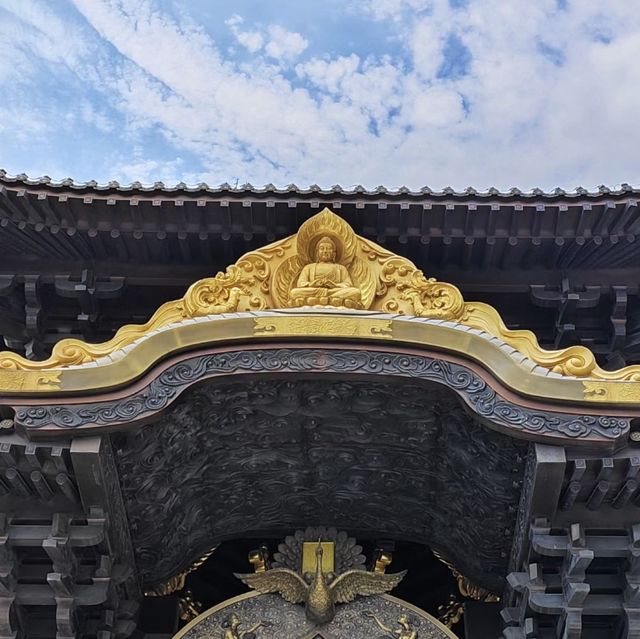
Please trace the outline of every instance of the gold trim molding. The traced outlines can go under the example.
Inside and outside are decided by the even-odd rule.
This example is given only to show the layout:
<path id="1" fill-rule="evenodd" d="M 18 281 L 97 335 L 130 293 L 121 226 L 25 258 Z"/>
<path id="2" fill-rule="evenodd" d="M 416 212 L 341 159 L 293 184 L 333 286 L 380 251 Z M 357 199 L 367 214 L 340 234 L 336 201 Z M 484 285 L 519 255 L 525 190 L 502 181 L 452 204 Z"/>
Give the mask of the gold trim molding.
<path id="1" fill-rule="evenodd" d="M 275 317 L 260 317 L 254 319 L 254 335 L 258 337 L 262 335 L 310 337 L 316 336 L 325 337 L 356 338 L 368 338 L 387 339 L 393 337 L 393 326 L 391 320 L 355 317 L 330 316 L 308 316 L 294 317 L 289 316 Z"/>
<path id="2" fill-rule="evenodd" d="M 356 234 L 346 221 L 326 208 L 302 224 L 297 234 L 246 254 L 224 272 L 195 282 L 181 299 L 163 304 L 146 324 L 124 326 L 106 343 L 92 344 L 76 339 L 65 339 L 54 346 L 51 356 L 44 361 L 32 361 L 10 352 L 0 353 L 0 383 L 8 392 L 59 389 L 57 370 L 99 362 L 123 349 L 133 348 L 137 342 L 160 330 L 198 318 L 229 313 L 310 307 L 324 309 L 349 309 L 356 315 L 361 311 L 376 311 L 397 316 L 411 316 L 452 322 L 488 333 L 505 343 L 539 366 L 561 375 L 583 379 L 633 383 L 617 390 L 610 386 L 603 392 L 600 386 L 585 386 L 585 400 L 612 402 L 621 395 L 639 402 L 640 366 L 632 366 L 615 371 L 606 371 L 598 367 L 593 353 L 585 347 L 575 346 L 559 350 L 544 350 L 530 330 L 508 330 L 495 308 L 483 303 L 465 302 L 459 290 L 453 285 L 428 278 L 411 262 Z M 292 335 L 331 335 L 346 338 L 391 338 L 391 320 L 371 320 L 358 322 L 328 314 L 321 322 L 289 318 L 286 324 Z M 278 320 L 256 320 L 253 335 L 268 334 Z"/>

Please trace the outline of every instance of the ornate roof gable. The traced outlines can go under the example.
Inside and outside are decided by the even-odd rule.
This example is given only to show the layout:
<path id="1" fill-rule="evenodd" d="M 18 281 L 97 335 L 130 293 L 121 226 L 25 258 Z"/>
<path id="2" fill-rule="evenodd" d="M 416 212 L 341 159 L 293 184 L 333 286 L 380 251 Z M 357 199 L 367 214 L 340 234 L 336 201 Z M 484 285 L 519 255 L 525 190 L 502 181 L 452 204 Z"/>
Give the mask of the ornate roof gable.
<path id="1" fill-rule="evenodd" d="M 0 371 L 5 378 L 9 371 L 38 373 L 38 381 L 8 380 L 6 387 L 18 390 L 56 390 L 56 371 L 82 366 L 100 365 L 121 357 L 151 334 L 181 326 L 196 319 L 235 313 L 281 310 L 297 315 L 296 321 L 302 324 L 296 335 L 313 335 L 313 320 L 300 317 L 293 309 L 305 308 L 316 314 L 346 312 L 354 317 L 379 313 L 384 319 L 369 319 L 368 337 L 384 336 L 387 324 L 403 318 L 428 318 L 455 328 L 465 328 L 507 347 L 521 359 L 530 362 L 529 371 L 536 367 L 563 377 L 633 383 L 625 385 L 626 401 L 639 402 L 640 365 L 610 372 L 599 368 L 592 351 L 580 346 L 550 351 L 541 348 L 532 331 L 508 329 L 495 309 L 484 303 L 465 302 L 460 292 L 454 285 L 426 277 L 412 262 L 356 234 L 346 221 L 326 208 L 303 224 L 296 234 L 244 255 L 237 262 L 215 276 L 195 282 L 181 299 L 163 304 L 146 324 L 123 326 L 111 340 L 96 345 L 70 338 L 57 343 L 47 361 L 30 361 L 10 352 L 0 353 Z M 589 399 L 605 401 L 624 399 L 620 393 L 612 395 L 593 382 L 597 386 L 587 390 L 594 396 Z M 342 322 L 335 314 L 335 320 L 322 322 L 324 327 Z M 272 323 L 255 329 L 268 334 Z"/>

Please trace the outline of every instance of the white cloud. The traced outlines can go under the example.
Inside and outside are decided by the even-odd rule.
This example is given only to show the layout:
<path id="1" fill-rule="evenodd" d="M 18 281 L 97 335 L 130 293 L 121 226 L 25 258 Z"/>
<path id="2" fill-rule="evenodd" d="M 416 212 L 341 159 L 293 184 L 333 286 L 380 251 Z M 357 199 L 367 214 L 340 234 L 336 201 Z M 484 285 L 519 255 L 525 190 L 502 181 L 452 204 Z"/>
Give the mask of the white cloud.
<path id="1" fill-rule="evenodd" d="M 281 26 L 273 24 L 268 26 L 263 34 L 260 30 L 245 30 L 241 27 L 245 21 L 240 15 L 235 14 L 225 22 L 238 42 L 250 52 L 255 54 L 264 48 L 265 54 L 271 58 L 281 61 L 290 61 L 299 56 L 309 45 L 308 41 L 299 33 L 287 30 Z"/>
<path id="2" fill-rule="evenodd" d="M 331 93 L 337 93 L 342 91 L 344 81 L 355 73 L 358 69 L 360 65 L 360 59 L 355 53 L 348 56 L 341 56 L 332 60 L 321 59 L 317 58 L 310 60 L 309 63 L 297 65 L 296 70 L 299 76 L 305 76 L 315 85 Z"/>
<path id="3" fill-rule="evenodd" d="M 179 13 L 180 19 L 162 11 L 154 0 L 73 0 L 85 23 L 72 27 L 40 0 L 0 0 L 12 19 L 0 23 L 0 43 L 7 50 L 18 73 L 0 60 L 0 115 L 28 114 L 34 128 L 41 133 L 73 116 L 100 131 L 121 135 L 123 145 L 141 144 L 145 135 L 166 140 L 159 156 L 184 158 L 160 162 L 146 146 L 133 159 L 116 161 L 112 168 L 115 179 L 178 179 L 187 175 L 214 183 L 228 181 L 366 184 L 453 186 L 546 187 L 639 181 L 637 88 L 640 84 L 640 16 L 626 0 L 610 0 L 604 16 L 601 1 L 581 0 L 559 10 L 556 0 L 475 0 L 454 6 L 447 0 L 362 0 L 367 15 L 380 20 L 391 39 L 384 44 L 389 54 L 366 55 L 366 40 L 358 40 L 362 50 L 337 55 L 308 35 L 265 23 L 248 26 L 239 15 L 226 21 L 238 43 L 252 53 L 251 63 L 239 64 L 223 54 L 203 26 Z M 39 66 L 67 69 L 106 101 L 80 100 L 61 111 L 48 104 L 34 104 L 9 91 L 8 73 L 25 84 L 39 82 Z M 452 35 L 467 59 L 446 49 Z M 0 125 L 0 142 L 12 133 L 10 127 Z M 122 131 L 113 124 L 113 113 L 126 123 Z M 447 76 L 442 70 L 455 67 L 459 72 Z M 197 170 L 185 158 L 197 158 Z"/>
<path id="4" fill-rule="evenodd" d="M 262 35 L 258 32 L 243 32 L 237 34 L 237 38 L 240 43 L 252 53 L 259 51 L 263 47 L 264 41 Z"/>
<path id="5" fill-rule="evenodd" d="M 442 87 L 433 87 L 415 93 L 415 98 L 409 108 L 409 122 L 415 127 L 421 129 L 433 127 L 454 126 L 465 118 L 461 95 L 454 90 Z"/>
<path id="6" fill-rule="evenodd" d="M 97 108 L 92 104 L 85 100 L 80 103 L 79 108 L 80 117 L 84 123 L 88 124 L 105 133 L 109 133 L 114 131 L 115 127 L 108 114 L 101 109 Z"/>
<path id="7" fill-rule="evenodd" d="M 8 107 L 0 106 L 0 134 L 11 135 L 13 139 L 22 144 L 27 144 L 37 136 L 45 136 L 51 125 L 41 113 L 34 109 L 26 109 L 13 106 Z"/>
<path id="8" fill-rule="evenodd" d="M 278 25 L 272 25 L 268 27 L 269 40 L 264 48 L 267 55 L 275 59 L 279 59 L 290 60 L 300 55 L 308 46 L 308 42 L 300 33 L 289 31 Z"/>
<path id="9" fill-rule="evenodd" d="M 120 177 L 121 183 L 129 183 L 135 181 L 139 181 L 143 183 L 148 184 L 158 181 L 162 181 L 167 184 L 174 184 L 184 179 L 184 163 L 183 159 L 179 157 L 174 160 L 166 161 L 162 161 L 151 159 L 143 159 L 143 150 L 138 148 L 134 152 L 134 158 L 127 161 L 122 161 L 114 165 L 114 169 Z"/>
<path id="10" fill-rule="evenodd" d="M 423 78 L 429 80 L 434 78 L 443 61 L 443 43 L 448 30 L 446 26 L 439 20 L 437 21 L 433 18 L 422 19 L 417 21 L 409 37 L 414 68 L 419 75 Z"/>
<path id="11" fill-rule="evenodd" d="M 362 10 L 363 6 L 367 10 L 378 20 L 386 20 L 391 19 L 396 20 L 400 20 L 406 11 L 415 12 L 424 11 L 432 7 L 433 0 L 369 0 L 366 2 L 357 4 L 358 9 Z"/>
<path id="12" fill-rule="evenodd" d="M 47 6 L 31 0 L 0 0 L 0 66 L 0 82 L 6 82 L 10 79 L 15 80 L 36 70 L 39 65 L 47 64 L 63 66 L 76 63 L 87 55 L 88 47 L 83 37 L 76 33 L 74 37 L 68 37 L 69 25 Z"/>
<path id="13" fill-rule="evenodd" d="M 251 53 L 255 53 L 262 49 L 264 42 L 264 38 L 259 31 L 245 31 L 240 28 L 244 21 L 244 19 L 240 16 L 235 14 L 225 22 L 227 24 L 238 42 L 243 46 Z"/>

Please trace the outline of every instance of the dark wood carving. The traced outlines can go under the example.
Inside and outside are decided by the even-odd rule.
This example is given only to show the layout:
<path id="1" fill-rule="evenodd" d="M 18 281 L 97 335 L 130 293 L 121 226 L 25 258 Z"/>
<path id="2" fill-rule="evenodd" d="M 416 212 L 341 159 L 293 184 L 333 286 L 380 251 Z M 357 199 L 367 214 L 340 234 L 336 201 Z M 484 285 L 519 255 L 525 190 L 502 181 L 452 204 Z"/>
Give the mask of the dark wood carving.
<path id="1" fill-rule="evenodd" d="M 309 525 L 332 525 L 357 535 L 390 537 L 419 541 L 438 549 L 475 582 L 493 590 L 501 588 L 512 540 L 527 444 L 492 431 L 473 421 L 455 394 L 439 385 L 411 382 L 332 380 L 325 378 L 289 380 L 284 379 L 236 380 L 222 384 L 210 381 L 189 391 L 158 422 L 122 432 L 114 436 L 117 463 L 140 573 L 147 585 L 165 581 L 220 540 L 260 533 L 278 536 Z M 180 369 L 180 379 L 193 373 L 187 367 Z"/>
<path id="2" fill-rule="evenodd" d="M 54 426 L 66 430 L 88 425 L 101 426 L 126 426 L 141 418 L 147 418 L 171 405 L 183 391 L 193 384 L 214 376 L 241 373 L 331 373 L 345 375 L 359 374 L 411 378 L 436 382 L 454 390 L 475 413 L 495 427 L 522 436 L 550 436 L 550 440 L 575 439 L 614 440 L 626 435 L 630 420 L 618 417 L 553 413 L 529 409 L 504 399 L 472 371 L 464 366 L 425 356 L 355 350 L 305 349 L 261 349 L 220 353 L 193 357 L 172 366 L 137 394 L 119 400 L 84 404 L 24 407 L 16 412 L 16 422 L 30 429 Z"/>

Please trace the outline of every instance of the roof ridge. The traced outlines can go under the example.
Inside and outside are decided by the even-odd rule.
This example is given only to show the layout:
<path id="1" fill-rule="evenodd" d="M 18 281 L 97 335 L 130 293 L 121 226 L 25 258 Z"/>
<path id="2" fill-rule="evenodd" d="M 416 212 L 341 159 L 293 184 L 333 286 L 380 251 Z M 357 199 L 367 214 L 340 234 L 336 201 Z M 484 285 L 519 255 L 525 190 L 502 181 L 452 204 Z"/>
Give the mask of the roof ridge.
<path id="1" fill-rule="evenodd" d="M 470 186 L 461 191 L 447 185 L 438 191 L 426 186 L 414 189 L 404 186 L 391 188 L 380 185 L 369 190 L 360 184 L 346 188 L 337 183 L 326 189 L 314 183 L 304 188 L 292 183 L 280 188 L 269 182 L 261 187 L 247 183 L 235 186 L 225 183 L 215 186 L 204 182 L 190 186 L 182 181 L 170 186 L 160 181 L 145 185 L 137 180 L 124 185 L 115 179 L 105 183 L 99 183 L 95 180 L 77 182 L 70 177 L 55 181 L 47 174 L 33 179 L 23 172 L 12 177 L 6 170 L 0 168 L 0 184 L 21 184 L 34 187 L 45 186 L 55 189 L 68 188 L 74 190 L 110 191 L 151 193 L 155 192 L 174 193 L 178 192 L 193 193 L 199 192 L 244 194 L 251 193 L 263 195 L 270 193 L 281 195 L 294 193 L 302 195 L 340 195 L 389 196 L 430 197 L 481 198 L 559 198 L 596 197 L 628 195 L 640 195 L 640 187 L 634 187 L 627 183 L 623 183 L 617 188 L 599 185 L 596 190 L 589 190 L 581 186 L 568 190 L 558 187 L 551 191 L 545 191 L 539 188 L 524 190 L 514 186 L 507 190 L 502 190 L 492 187 L 482 190 Z"/>

